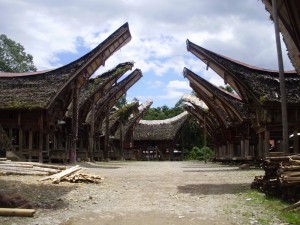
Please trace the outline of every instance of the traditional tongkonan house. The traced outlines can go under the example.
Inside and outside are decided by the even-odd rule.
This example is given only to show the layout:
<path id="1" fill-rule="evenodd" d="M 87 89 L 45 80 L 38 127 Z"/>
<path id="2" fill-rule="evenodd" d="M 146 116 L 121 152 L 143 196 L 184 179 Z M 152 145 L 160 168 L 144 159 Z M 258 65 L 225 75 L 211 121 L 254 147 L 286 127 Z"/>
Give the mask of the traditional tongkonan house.
<path id="1" fill-rule="evenodd" d="M 271 151 L 286 151 L 281 148 L 282 138 L 282 123 L 280 97 L 280 92 L 279 75 L 278 71 L 268 70 L 255 67 L 233 60 L 210 51 L 198 46 L 187 40 L 187 49 L 191 52 L 217 73 L 220 77 L 224 79 L 225 84 L 229 84 L 241 98 L 250 112 L 251 124 L 258 135 L 258 155 L 264 157 L 268 156 Z M 290 145 L 289 153 L 299 153 L 299 145 L 298 134 L 300 126 L 300 77 L 295 71 L 285 72 L 286 94 L 287 98 L 288 124 L 289 134 L 292 138 Z"/>
<path id="2" fill-rule="evenodd" d="M 186 121 L 188 117 L 188 113 L 185 111 L 177 116 L 169 119 L 163 120 L 141 120 L 135 127 L 133 136 L 135 148 L 142 152 L 138 153 L 141 157 L 141 160 L 182 160 L 182 149 L 178 149 L 178 146 L 182 144 L 181 139 L 180 131 Z"/>
<path id="3" fill-rule="evenodd" d="M 219 133 L 223 134 L 220 139 L 216 140 L 215 144 L 218 145 L 218 151 L 216 152 L 216 156 L 222 158 L 228 156 L 232 160 L 238 161 L 242 161 L 253 160 L 253 157 L 258 156 L 256 151 L 257 143 L 255 131 L 251 128 L 250 119 L 250 115 L 249 111 L 238 95 L 228 92 L 220 88 L 213 85 L 204 79 L 197 75 L 191 71 L 185 68 L 184 74 L 189 80 L 197 93 L 199 92 L 199 97 L 208 100 L 208 104 L 213 108 L 216 104 L 220 108 L 212 111 L 216 111 L 215 112 L 221 109 L 227 116 L 230 121 L 230 127 L 224 129 Z M 226 154 L 224 154 L 224 146 L 228 147 L 227 148 Z M 211 104 L 212 101 L 215 104 Z M 226 146 L 224 144 L 227 142 Z"/>
<path id="4" fill-rule="evenodd" d="M 94 129 L 94 123 L 87 124 L 85 122 L 89 115 L 95 113 L 95 105 L 109 90 L 117 81 L 121 77 L 128 71 L 131 70 L 134 65 L 132 62 L 128 62 L 124 63 L 121 63 L 114 68 L 100 75 L 90 79 L 81 89 L 79 95 L 78 127 L 79 127 L 78 147 L 77 149 L 78 157 L 82 159 L 88 159 L 93 160 L 94 142 L 94 138 L 95 134 Z M 66 155 L 66 150 L 60 147 L 56 150 L 51 152 L 51 159 L 64 159 L 64 155 Z M 65 128 L 69 128 L 70 126 L 72 116 L 72 112 L 68 112 L 67 117 L 65 120 L 66 124 L 61 127 Z M 69 132 L 68 129 L 65 129 L 65 134 L 58 138 L 63 140 L 62 136 L 67 136 Z M 60 141 L 58 141 L 58 145 L 61 146 Z M 93 115 L 90 116 L 93 118 Z"/>
<path id="5" fill-rule="evenodd" d="M 136 125 L 141 119 L 152 104 L 153 102 L 152 100 L 148 100 L 143 104 L 139 105 L 136 111 L 134 110 L 133 112 L 128 119 L 123 120 L 125 119 L 120 118 L 120 125 L 115 133 L 113 137 L 113 141 L 115 148 L 119 150 L 118 152 L 120 152 L 121 158 L 133 160 L 131 159 L 137 159 L 139 160 L 141 158 L 139 154 L 140 153 L 135 147 L 134 139 L 133 134 Z M 125 117 L 124 116 L 120 116 L 126 119 L 126 114 Z"/>
<path id="6" fill-rule="evenodd" d="M 91 51 L 77 60 L 57 69 L 50 70 L 31 73 L 6 73 L 0 72 L 0 123 L 8 137 L 7 139 L 13 147 L 13 152 L 20 157 L 30 160 L 39 159 L 40 163 L 45 158 L 49 157 L 51 151 L 57 147 L 58 133 L 64 120 L 67 111 L 72 110 L 72 125 L 70 129 L 69 138 L 65 140 L 63 148 L 67 149 L 70 162 L 76 162 L 76 151 L 78 120 L 78 97 L 80 88 L 84 85 L 93 73 L 115 52 L 131 40 L 131 36 L 127 22 L 117 30 L 104 41 Z M 72 108 L 68 107 L 72 104 Z"/>
<path id="7" fill-rule="evenodd" d="M 299 13 L 300 5 L 300 1 L 296 0 L 277 0 L 277 9 L 279 28 L 281 32 L 288 51 L 288 54 L 291 61 L 298 74 L 300 74 L 300 20 Z M 267 10 L 273 16 L 272 4 L 272 0 L 262 0 Z"/>
<path id="8" fill-rule="evenodd" d="M 135 69 L 134 71 L 121 81 L 113 86 L 101 99 L 101 100 L 96 103 L 95 108 L 95 112 L 93 116 L 93 114 L 89 114 L 85 122 L 85 123 L 90 124 L 94 121 L 94 131 L 96 135 L 96 146 L 94 153 L 94 157 L 100 159 L 109 160 L 109 153 L 110 149 L 109 142 L 109 120 L 110 112 L 113 107 L 116 103 L 118 99 L 124 95 L 130 87 L 131 87 L 142 77 L 142 73 L 140 69 Z M 105 121 L 105 134 L 103 137 L 101 130 L 104 119 Z"/>
<path id="9" fill-rule="evenodd" d="M 214 150 L 214 154 L 215 160 L 225 161 L 229 159 L 227 152 L 226 154 L 227 148 L 226 144 L 220 144 L 222 139 L 222 128 L 220 124 L 214 115 L 207 106 L 204 102 L 197 97 L 193 95 L 188 94 L 184 94 L 182 98 L 184 102 L 184 107 L 187 112 L 196 120 L 199 126 L 203 128 L 204 134 L 204 145 L 212 146 Z"/>

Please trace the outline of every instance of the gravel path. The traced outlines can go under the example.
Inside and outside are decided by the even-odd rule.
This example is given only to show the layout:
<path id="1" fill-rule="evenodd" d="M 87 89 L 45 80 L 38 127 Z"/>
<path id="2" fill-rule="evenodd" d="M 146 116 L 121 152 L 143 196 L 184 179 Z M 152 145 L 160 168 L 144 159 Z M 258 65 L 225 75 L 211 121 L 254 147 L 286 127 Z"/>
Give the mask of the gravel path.
<path id="1" fill-rule="evenodd" d="M 250 204 L 243 193 L 249 189 L 254 176 L 263 174 L 262 170 L 240 170 L 236 167 L 231 167 L 217 164 L 196 162 L 192 161 L 186 162 L 131 162 L 90 163 L 82 163 L 81 167 L 88 167 L 88 172 L 98 174 L 105 177 L 103 184 L 78 184 L 62 183 L 55 185 L 48 182 L 37 182 L 37 177 L 29 176 L 8 176 L 0 177 L 0 191 L 16 192 L 29 199 L 38 210 L 34 218 L 28 218 L 4 217 L 0 218 L 0 224 L 7 225 L 16 224 L 33 225 L 56 224 L 67 225 L 120 224 L 124 225 L 135 224 L 178 224 L 182 225 L 189 224 L 211 224 L 258 224 L 256 219 L 261 216 L 267 217 L 274 224 L 280 224 L 280 221 L 268 214 L 258 205 Z"/>

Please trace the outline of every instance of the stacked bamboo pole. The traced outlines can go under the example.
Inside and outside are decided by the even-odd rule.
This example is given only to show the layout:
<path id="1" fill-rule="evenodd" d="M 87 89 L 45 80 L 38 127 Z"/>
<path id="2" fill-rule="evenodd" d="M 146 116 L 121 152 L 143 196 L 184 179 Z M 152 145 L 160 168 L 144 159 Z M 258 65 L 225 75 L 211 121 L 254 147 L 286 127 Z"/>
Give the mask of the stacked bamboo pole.
<path id="1" fill-rule="evenodd" d="M 300 155 L 293 155 L 295 156 L 273 157 L 269 157 L 264 160 L 263 164 L 263 168 L 265 172 L 265 175 L 256 177 L 255 178 L 251 186 L 253 189 L 257 189 L 269 196 L 273 196 L 281 198 L 284 200 L 295 202 L 300 200 Z"/>
<path id="2" fill-rule="evenodd" d="M 67 168 L 65 166 L 51 165 L 39 163 L 29 162 L 25 162 L 5 161 L 0 161 L 0 175 L 39 175 L 41 176 L 55 174 Z"/>

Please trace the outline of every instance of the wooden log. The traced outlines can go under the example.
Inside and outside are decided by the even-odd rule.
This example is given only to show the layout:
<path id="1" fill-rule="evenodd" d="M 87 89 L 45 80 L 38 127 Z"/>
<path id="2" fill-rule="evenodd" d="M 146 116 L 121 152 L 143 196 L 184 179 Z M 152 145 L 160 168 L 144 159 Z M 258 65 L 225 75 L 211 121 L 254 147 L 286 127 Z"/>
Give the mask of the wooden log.
<path id="1" fill-rule="evenodd" d="M 299 207 L 300 207 L 300 201 L 298 201 L 298 202 L 292 205 L 282 209 L 282 211 L 289 211 L 293 209 L 295 209 Z"/>
<path id="2" fill-rule="evenodd" d="M 0 216 L 10 216 L 27 217 L 33 217 L 33 216 L 35 212 L 35 210 L 33 209 L 27 209 L 11 208 L 0 208 Z"/>
<path id="3" fill-rule="evenodd" d="M 0 167 L 0 171 L 13 171 L 28 172 L 29 176 L 30 174 L 33 175 L 38 175 L 34 173 L 38 172 L 42 172 L 45 175 L 50 175 L 55 174 L 61 171 L 59 170 L 44 168 L 25 168 L 15 167 L 17 168 L 11 167 Z"/>
<path id="4" fill-rule="evenodd" d="M 59 180 L 63 177 L 75 172 L 81 169 L 79 165 L 75 165 L 77 166 L 72 167 L 61 172 L 47 177 L 41 179 L 38 181 L 42 181 L 52 179 L 56 181 L 54 182 L 59 182 Z"/>
<path id="5" fill-rule="evenodd" d="M 14 170 L 0 170 L 0 175 L 34 175 L 41 176 L 50 175 L 46 172 L 34 171 L 30 171 Z"/>
<path id="6" fill-rule="evenodd" d="M 25 165 L 31 165 L 37 167 L 51 168 L 55 169 L 64 170 L 68 167 L 65 166 L 55 165 L 45 164 L 33 162 L 15 162 L 17 161 L 12 162 L 4 161 L 0 161 L 0 164 L 10 164 Z"/>

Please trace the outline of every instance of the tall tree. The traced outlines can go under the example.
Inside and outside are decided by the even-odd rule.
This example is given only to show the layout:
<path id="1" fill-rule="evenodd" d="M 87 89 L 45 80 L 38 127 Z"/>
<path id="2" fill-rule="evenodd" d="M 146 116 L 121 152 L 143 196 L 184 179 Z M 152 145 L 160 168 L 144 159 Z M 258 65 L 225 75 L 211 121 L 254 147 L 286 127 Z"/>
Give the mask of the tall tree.
<path id="1" fill-rule="evenodd" d="M 37 70 L 33 63 L 33 57 L 25 52 L 25 48 L 20 44 L 10 39 L 5 35 L 1 33 L 0 38 L 0 71 L 7 72 L 30 72 L 35 71 Z"/>

